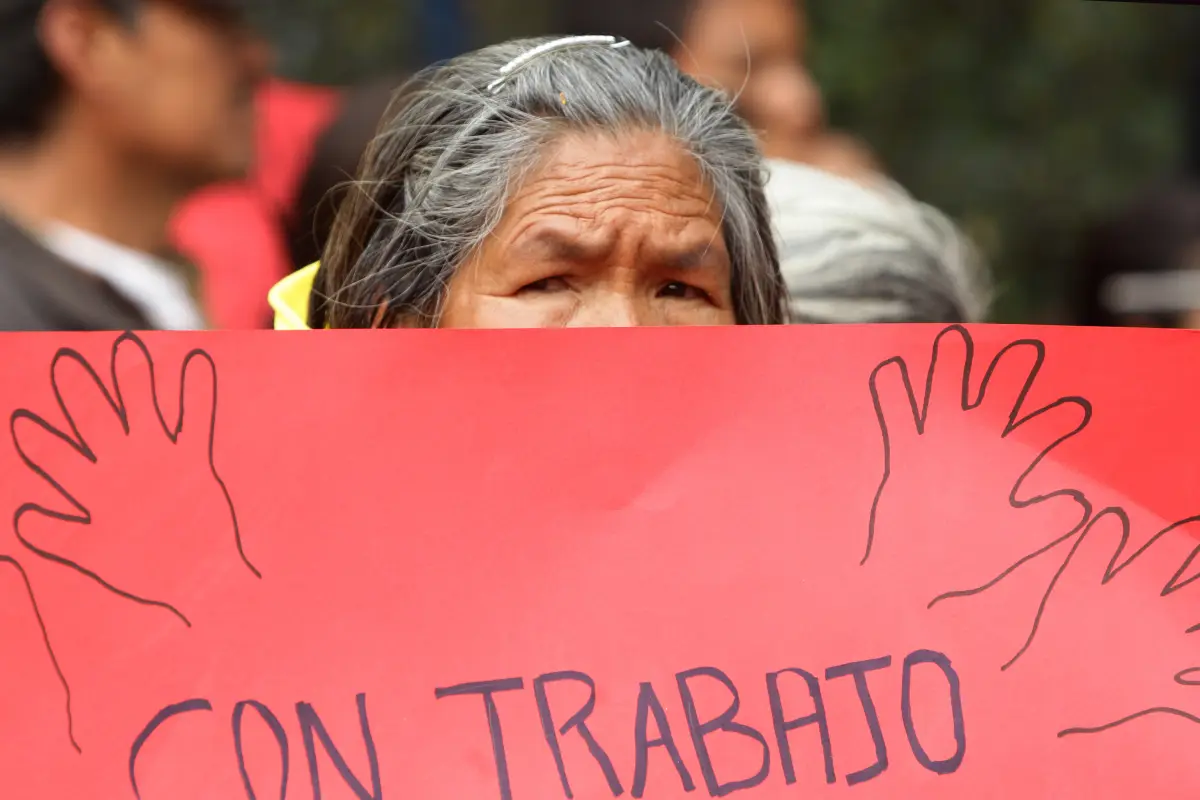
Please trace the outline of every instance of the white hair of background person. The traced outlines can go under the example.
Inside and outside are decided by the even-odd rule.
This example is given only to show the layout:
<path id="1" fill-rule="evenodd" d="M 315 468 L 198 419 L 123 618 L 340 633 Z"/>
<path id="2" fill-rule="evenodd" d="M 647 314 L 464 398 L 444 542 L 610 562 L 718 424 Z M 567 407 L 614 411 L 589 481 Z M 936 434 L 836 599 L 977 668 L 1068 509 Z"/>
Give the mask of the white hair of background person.
<path id="1" fill-rule="evenodd" d="M 767 200 L 771 208 L 783 275 L 788 288 L 793 323 L 971 322 L 985 319 L 991 299 L 990 273 L 974 246 L 942 212 L 916 201 L 895 183 L 882 178 L 877 185 L 868 186 L 803 165 L 779 160 L 768 160 Z"/>

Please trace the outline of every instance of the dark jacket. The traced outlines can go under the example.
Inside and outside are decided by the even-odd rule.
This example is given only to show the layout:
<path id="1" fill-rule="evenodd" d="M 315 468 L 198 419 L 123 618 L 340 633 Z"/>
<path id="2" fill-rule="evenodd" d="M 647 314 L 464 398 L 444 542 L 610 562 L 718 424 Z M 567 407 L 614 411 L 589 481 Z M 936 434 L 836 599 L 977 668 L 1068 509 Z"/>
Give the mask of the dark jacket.
<path id="1" fill-rule="evenodd" d="M 143 330 L 151 327 L 144 314 L 102 280 L 75 268 L 45 247 L 6 217 L 0 215 L 0 331 L 38 331 Z"/>

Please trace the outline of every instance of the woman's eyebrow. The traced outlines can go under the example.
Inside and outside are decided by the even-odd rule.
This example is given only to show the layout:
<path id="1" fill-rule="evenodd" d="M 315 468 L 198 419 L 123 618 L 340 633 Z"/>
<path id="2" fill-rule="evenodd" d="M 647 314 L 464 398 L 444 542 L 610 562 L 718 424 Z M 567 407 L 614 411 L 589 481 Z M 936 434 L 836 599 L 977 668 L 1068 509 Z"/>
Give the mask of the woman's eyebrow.
<path id="1" fill-rule="evenodd" d="M 610 237 L 583 239 L 553 228 L 542 227 L 520 238 L 514 248 L 528 255 L 549 260 L 563 260 L 581 263 L 600 259 L 611 249 L 612 243 Z"/>

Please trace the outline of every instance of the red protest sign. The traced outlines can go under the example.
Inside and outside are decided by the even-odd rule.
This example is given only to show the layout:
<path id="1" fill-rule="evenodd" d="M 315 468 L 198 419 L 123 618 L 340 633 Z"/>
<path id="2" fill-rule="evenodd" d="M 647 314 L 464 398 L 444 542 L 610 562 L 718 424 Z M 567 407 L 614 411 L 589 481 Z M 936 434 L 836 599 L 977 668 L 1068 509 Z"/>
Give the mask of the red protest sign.
<path id="1" fill-rule="evenodd" d="M 1194 427 L 1186 398 L 1197 389 L 1195 338 L 1186 334 L 1005 328 L 809 328 L 622 331 L 6 336 L 0 401 L 11 416 L 0 493 L 12 520 L 0 537 L 0 773 L 7 797 L 202 798 L 555 798 L 829 795 L 954 797 L 1182 797 L 1200 788 L 1200 658 L 1197 623 Z"/>

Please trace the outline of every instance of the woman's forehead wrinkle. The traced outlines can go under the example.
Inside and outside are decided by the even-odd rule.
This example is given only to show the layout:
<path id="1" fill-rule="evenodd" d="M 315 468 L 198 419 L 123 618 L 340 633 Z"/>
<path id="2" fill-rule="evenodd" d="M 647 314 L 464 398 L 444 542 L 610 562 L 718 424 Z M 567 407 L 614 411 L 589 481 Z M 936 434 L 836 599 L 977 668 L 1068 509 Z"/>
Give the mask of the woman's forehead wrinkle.
<path id="1" fill-rule="evenodd" d="M 539 224 L 533 223 L 526 234 L 513 241 L 510 253 L 518 258 L 542 261 L 566 261 L 577 264 L 594 263 L 608 258 L 621 244 L 628 230 L 603 224 L 591 230 L 574 231 L 551 224 Z M 641 231 L 634 232 L 634 244 L 640 257 L 655 264 L 682 271 L 712 269 L 721 270 L 728 269 L 730 262 L 720 231 L 697 228 L 694 234 L 682 229 L 673 232 L 671 241 L 656 241 L 654 236 L 643 236 Z"/>
<path id="2" fill-rule="evenodd" d="M 553 169 L 531 178 L 516 192 L 514 200 L 528 199 L 539 203 L 570 202 L 597 202 L 625 198 L 633 199 L 686 198 L 707 202 L 712 194 L 698 172 L 694 175 L 684 172 L 674 165 L 659 165 L 643 167 L 632 167 L 624 165 L 598 165 L 594 162 L 577 164 L 565 169 Z"/>
<path id="3" fill-rule="evenodd" d="M 714 206 L 714 193 L 697 178 L 692 180 L 671 170 L 664 169 L 658 174 L 639 174 L 633 171 L 620 175 L 598 171 L 581 170 L 574 179 L 560 178 L 547 175 L 530 181 L 513 196 L 510 207 L 527 214 L 567 217 L 591 221 L 612 213 L 643 213 L 648 211 L 668 217 L 694 218 L 710 216 Z"/>
<path id="4" fill-rule="evenodd" d="M 715 240 L 720 241 L 719 221 L 710 198 L 701 193 L 702 188 L 681 183 L 676 191 L 643 186 L 617 191 L 596 190 L 578 193 L 571 199 L 552 191 L 537 199 L 538 203 L 525 203 L 513 209 L 521 218 L 513 233 L 513 243 L 532 256 L 575 261 L 597 260 L 606 256 L 614 248 L 635 239 L 641 239 L 644 256 L 656 262 L 679 267 L 728 261 L 721 242 L 714 251 L 710 247 Z"/>
<path id="5" fill-rule="evenodd" d="M 532 259 L 581 263 L 601 260 L 609 255 L 617 245 L 622 232 L 618 227 L 601 225 L 588 229 L 569 229 L 543 222 L 533 222 L 520 237 L 514 241 L 513 254 Z M 714 237 L 710 231 L 699 230 L 691 234 L 681 229 L 677 238 L 669 242 L 646 241 L 640 244 L 646 258 L 665 266 L 682 270 L 729 267 L 729 258 L 720 235 Z"/>

